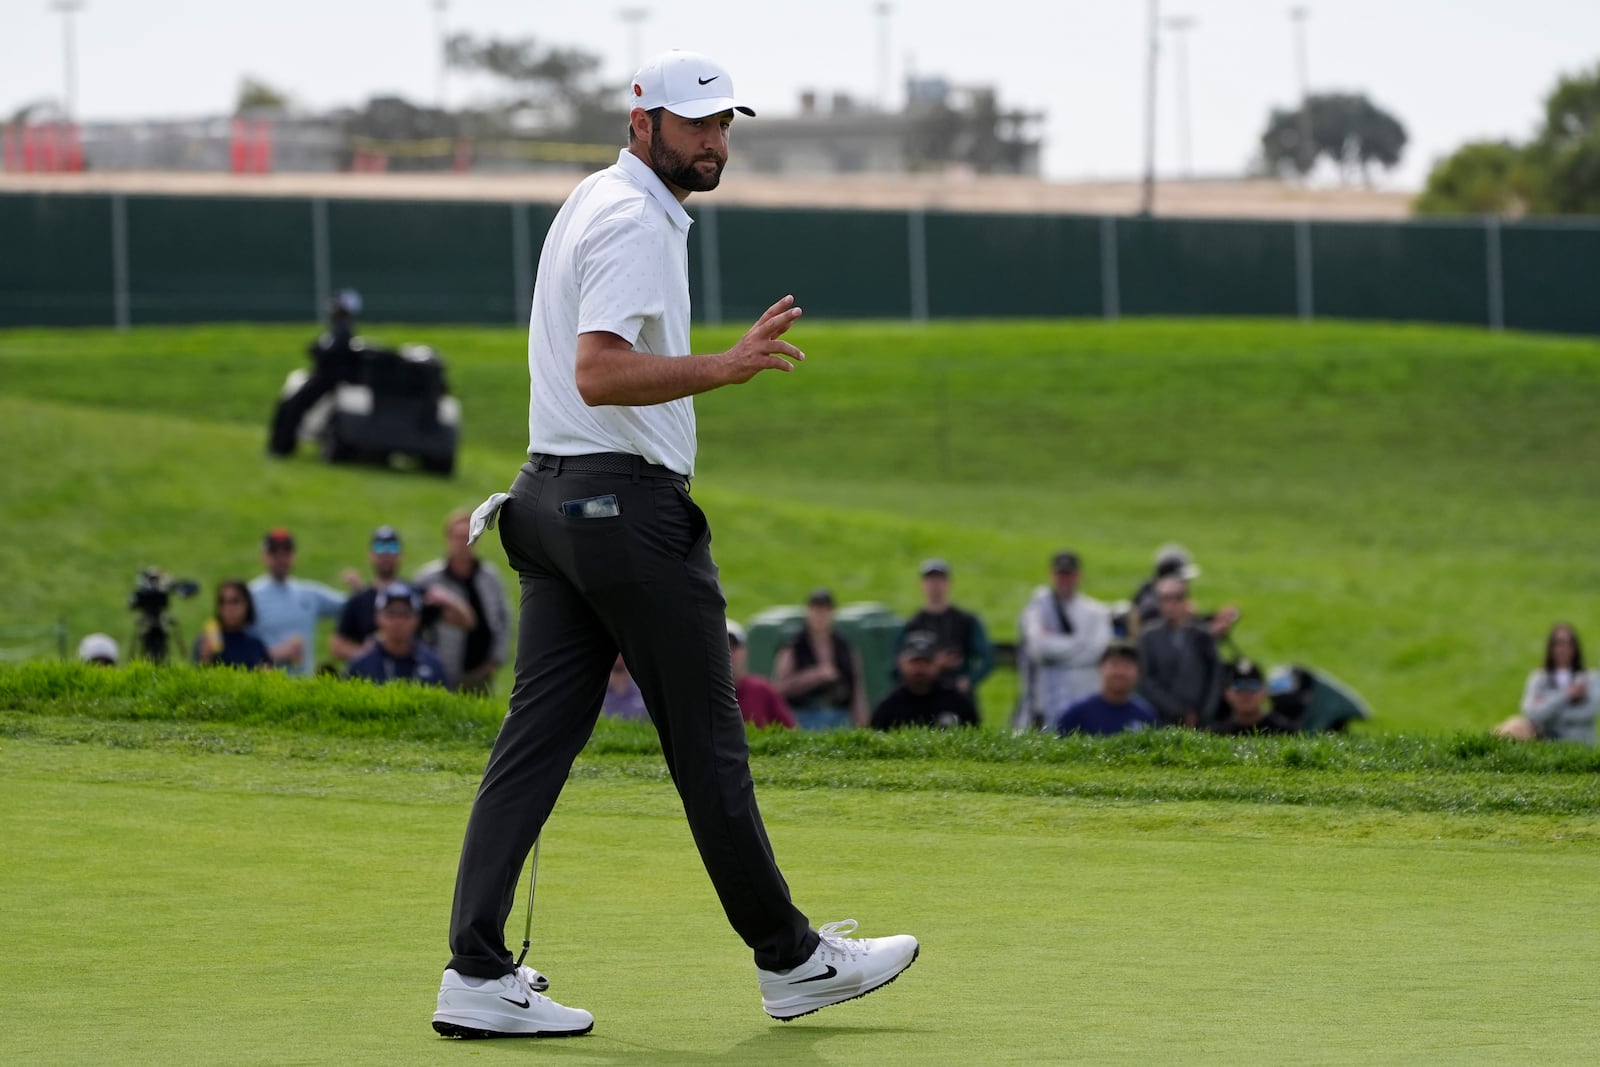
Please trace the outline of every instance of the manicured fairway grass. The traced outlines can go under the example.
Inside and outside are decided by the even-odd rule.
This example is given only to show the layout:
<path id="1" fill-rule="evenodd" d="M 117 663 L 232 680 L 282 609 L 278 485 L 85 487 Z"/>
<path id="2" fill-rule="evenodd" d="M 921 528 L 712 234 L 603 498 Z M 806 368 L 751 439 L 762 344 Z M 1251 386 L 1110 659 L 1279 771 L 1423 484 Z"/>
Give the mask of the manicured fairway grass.
<path id="1" fill-rule="evenodd" d="M 905 613 L 916 604 L 915 562 L 936 553 L 954 562 L 957 599 L 983 613 L 997 638 L 1014 637 L 1016 615 L 1055 548 L 1071 544 L 1087 558 L 1086 590 L 1110 601 L 1131 593 L 1161 541 L 1183 540 L 1201 559 L 1200 605 L 1241 604 L 1240 646 L 1264 662 L 1305 661 L 1346 681 L 1374 705 L 1374 729 L 1434 733 L 1484 729 L 1508 714 L 1555 618 L 1600 635 L 1600 560 L 1592 546 L 1600 478 L 1600 346 L 1592 341 L 1428 327 L 1211 321 L 844 325 L 803 322 L 795 336 L 811 357 L 803 369 L 701 399 L 702 461 L 694 492 L 710 514 L 731 612 L 741 619 L 828 583 L 844 601 L 877 600 Z M 311 326 L 0 332 L 0 554 L 0 628 L 63 619 L 74 637 L 99 628 L 125 639 L 131 622 L 122 606 L 139 566 L 155 563 L 206 582 L 255 571 L 260 531 L 282 522 L 301 535 L 301 573 L 333 582 L 343 566 L 362 566 L 366 533 L 387 520 L 407 534 L 409 565 L 435 555 L 441 515 L 507 485 L 525 445 L 526 376 L 523 331 L 377 325 L 367 331 L 381 340 L 429 340 L 442 350 L 467 414 L 462 473 L 455 482 L 262 458 L 266 418 L 282 375 L 297 365 Z M 998 726 L 1009 711 L 1013 680 L 1002 674 L 983 693 L 986 722 Z M 698 331 L 698 348 L 727 345 L 732 329 Z M 177 607 L 191 636 L 205 605 Z"/>
<path id="2" fill-rule="evenodd" d="M 668 784 L 578 774 L 546 832 L 530 960 L 553 976 L 555 994 L 597 1014 L 591 1038 L 543 1044 L 445 1044 L 428 1029 L 459 836 L 475 776 L 267 756 L 10 740 L 0 746 L 0 795 L 9 828 L 0 845 L 0 899 L 6 900 L 6 1059 L 20 1063 L 438 1063 L 462 1056 L 575 1063 L 858 1063 L 1587 1061 L 1600 1034 L 1590 989 L 1600 945 L 1587 901 L 1600 874 L 1594 818 L 1488 817 L 1204 803 L 1137 805 L 940 792 L 889 793 L 853 788 L 762 791 L 773 842 L 800 903 L 818 921 L 855 916 L 869 933 L 912 930 L 924 941 L 924 957 L 891 988 L 787 1026 L 761 1015 L 747 953 L 723 923 Z M 520 939 L 522 903 L 509 924 Z"/>

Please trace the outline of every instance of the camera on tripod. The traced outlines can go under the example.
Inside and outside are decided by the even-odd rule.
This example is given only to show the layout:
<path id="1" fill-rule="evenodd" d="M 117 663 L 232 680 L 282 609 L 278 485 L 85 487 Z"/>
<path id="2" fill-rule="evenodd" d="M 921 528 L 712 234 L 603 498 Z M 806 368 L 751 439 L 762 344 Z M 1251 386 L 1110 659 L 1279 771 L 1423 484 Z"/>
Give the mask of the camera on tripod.
<path id="1" fill-rule="evenodd" d="M 136 654 L 153 662 L 165 662 L 177 633 L 177 622 L 167 613 L 173 596 L 184 599 L 195 596 L 200 590 L 199 582 L 187 579 L 171 579 L 158 567 L 146 567 L 140 573 L 128 601 L 128 608 L 138 613 L 135 623 L 134 648 Z"/>

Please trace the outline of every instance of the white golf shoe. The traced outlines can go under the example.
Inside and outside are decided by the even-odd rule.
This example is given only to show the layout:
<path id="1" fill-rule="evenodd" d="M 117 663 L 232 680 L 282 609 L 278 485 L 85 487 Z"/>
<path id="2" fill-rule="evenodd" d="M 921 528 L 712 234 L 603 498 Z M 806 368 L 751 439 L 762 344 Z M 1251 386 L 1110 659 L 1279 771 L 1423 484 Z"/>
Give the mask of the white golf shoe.
<path id="1" fill-rule="evenodd" d="M 543 993 L 549 988 L 549 981 L 547 977 L 533 968 L 523 965 L 519 965 L 518 970 L 523 972 L 530 987 L 534 992 Z"/>
<path id="2" fill-rule="evenodd" d="M 894 980 L 916 960 L 920 950 L 917 940 L 909 935 L 856 939 L 843 936 L 856 930 L 856 920 L 849 919 L 820 926 L 818 947 L 806 962 L 786 971 L 770 971 L 757 968 L 764 1010 L 772 1017 L 786 1022 L 825 1007 L 860 997 Z"/>
<path id="3" fill-rule="evenodd" d="M 495 979 L 481 979 L 464 976 L 450 968 L 444 972 L 433 1017 L 433 1029 L 443 1036 L 469 1038 L 549 1037 L 582 1035 L 592 1031 L 593 1017 L 589 1012 L 561 1005 L 533 990 L 528 976 L 538 974 L 530 968 L 520 967 L 512 973 Z"/>

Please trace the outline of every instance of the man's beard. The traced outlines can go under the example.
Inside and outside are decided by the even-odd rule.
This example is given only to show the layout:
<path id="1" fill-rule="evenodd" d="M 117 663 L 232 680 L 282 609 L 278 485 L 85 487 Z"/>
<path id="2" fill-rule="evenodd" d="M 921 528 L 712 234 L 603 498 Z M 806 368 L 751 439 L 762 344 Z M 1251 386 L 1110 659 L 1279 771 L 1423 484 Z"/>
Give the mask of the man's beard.
<path id="1" fill-rule="evenodd" d="M 726 160 L 719 157 L 702 156 L 693 161 L 687 156 L 672 149 L 657 138 L 652 140 L 649 149 L 651 165 L 658 175 L 670 185 L 692 192 L 704 192 L 716 189 Z M 716 170 L 707 175 L 698 169 L 698 160 L 716 161 Z"/>

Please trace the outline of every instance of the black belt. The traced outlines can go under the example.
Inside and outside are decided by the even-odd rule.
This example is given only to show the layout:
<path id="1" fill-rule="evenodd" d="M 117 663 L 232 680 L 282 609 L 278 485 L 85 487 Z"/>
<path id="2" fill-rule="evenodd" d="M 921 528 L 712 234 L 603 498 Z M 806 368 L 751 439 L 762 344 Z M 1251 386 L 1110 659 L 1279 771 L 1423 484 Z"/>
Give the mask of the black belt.
<path id="1" fill-rule="evenodd" d="M 664 478 L 688 483 L 687 476 L 662 465 L 647 462 L 637 455 L 625 453 L 600 453 L 565 456 L 532 453 L 529 457 L 529 466 L 535 471 L 542 470 L 569 471 L 581 473 L 613 474 L 634 477 Z"/>

